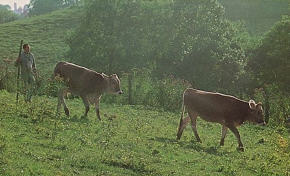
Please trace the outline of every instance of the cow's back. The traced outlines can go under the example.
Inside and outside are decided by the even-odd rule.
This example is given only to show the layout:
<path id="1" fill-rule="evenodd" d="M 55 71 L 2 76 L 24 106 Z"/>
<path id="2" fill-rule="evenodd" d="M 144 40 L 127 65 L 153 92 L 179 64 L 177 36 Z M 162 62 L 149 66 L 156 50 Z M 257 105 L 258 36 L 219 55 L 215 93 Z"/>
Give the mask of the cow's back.
<path id="1" fill-rule="evenodd" d="M 101 92 L 104 88 L 104 79 L 102 75 L 92 70 L 71 63 L 65 62 L 59 62 L 56 66 L 54 72 L 55 76 L 59 75 L 68 85 L 70 89 L 73 93 L 78 95 L 83 94 L 92 94 L 96 92 L 96 91 L 100 91 Z"/>
<path id="2" fill-rule="evenodd" d="M 58 62 L 56 66 L 54 71 L 54 75 L 56 76 L 58 75 L 66 80 L 69 79 L 76 79 L 80 77 L 81 77 L 84 72 L 88 71 L 90 70 L 83 67 L 70 63 L 66 62 Z"/>

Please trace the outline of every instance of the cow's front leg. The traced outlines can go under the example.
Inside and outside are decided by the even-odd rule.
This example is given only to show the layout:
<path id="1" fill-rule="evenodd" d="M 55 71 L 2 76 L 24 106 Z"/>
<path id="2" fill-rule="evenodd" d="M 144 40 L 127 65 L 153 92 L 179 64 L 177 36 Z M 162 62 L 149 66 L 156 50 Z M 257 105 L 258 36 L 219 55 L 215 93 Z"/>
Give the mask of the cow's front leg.
<path id="1" fill-rule="evenodd" d="M 81 96 L 83 102 L 85 107 L 85 110 L 84 117 L 88 117 L 87 116 L 89 109 L 89 102 L 86 96 Z"/>
<path id="2" fill-rule="evenodd" d="M 234 125 L 228 125 L 227 127 L 233 132 L 236 137 L 238 141 L 238 148 L 237 149 L 241 151 L 244 151 L 244 148 L 240 138 L 240 135 L 237 129 Z"/>
<path id="3" fill-rule="evenodd" d="M 98 98 L 95 103 L 96 114 L 99 120 L 101 120 L 100 115 L 99 106 L 100 102 L 99 104 L 100 100 L 100 98 Z"/>
<path id="4" fill-rule="evenodd" d="M 220 143 L 220 146 L 223 146 L 224 144 L 224 140 L 226 136 L 227 132 L 227 128 L 228 129 L 224 124 L 222 127 L 222 135 Z"/>
<path id="5" fill-rule="evenodd" d="M 196 124 L 197 114 L 192 112 L 189 112 L 189 115 L 191 119 L 191 123 L 192 129 L 197 140 L 197 141 L 201 143 L 202 142 L 197 132 Z"/>
<path id="6" fill-rule="evenodd" d="M 190 117 L 188 116 L 185 118 L 180 120 L 180 122 L 177 134 L 177 140 L 179 140 L 180 139 L 185 128 L 190 120 Z"/>

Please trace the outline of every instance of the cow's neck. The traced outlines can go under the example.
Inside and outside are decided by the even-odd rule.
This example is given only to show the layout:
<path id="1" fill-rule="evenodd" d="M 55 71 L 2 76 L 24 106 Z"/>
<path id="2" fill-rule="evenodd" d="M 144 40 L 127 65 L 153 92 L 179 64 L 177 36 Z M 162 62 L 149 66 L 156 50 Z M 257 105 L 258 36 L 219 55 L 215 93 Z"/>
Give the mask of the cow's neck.
<path id="1" fill-rule="evenodd" d="M 250 122 L 251 121 L 251 117 L 252 111 L 249 106 L 247 101 L 246 103 L 245 101 L 245 112 L 247 112 L 247 113 L 243 119 L 243 121 L 247 121 Z"/>
<path id="2" fill-rule="evenodd" d="M 104 78 L 104 84 L 103 91 L 107 93 L 109 90 L 109 83 L 110 79 L 109 76 L 105 75 L 107 74 L 102 73 L 102 75 Z"/>

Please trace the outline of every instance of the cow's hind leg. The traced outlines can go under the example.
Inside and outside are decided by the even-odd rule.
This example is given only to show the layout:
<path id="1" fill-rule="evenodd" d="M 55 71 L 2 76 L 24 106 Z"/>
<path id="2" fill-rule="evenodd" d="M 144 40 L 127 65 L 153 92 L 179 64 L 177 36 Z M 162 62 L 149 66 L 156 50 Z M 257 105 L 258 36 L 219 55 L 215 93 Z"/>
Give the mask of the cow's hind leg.
<path id="1" fill-rule="evenodd" d="M 89 109 L 89 102 L 86 96 L 81 96 L 83 102 L 85 107 L 85 110 L 84 117 L 88 117 L 87 116 Z"/>
<path id="2" fill-rule="evenodd" d="M 220 146 L 223 146 L 224 144 L 224 140 L 226 136 L 227 132 L 227 128 L 228 129 L 224 124 L 222 127 L 222 135 L 220 143 Z"/>
<path id="3" fill-rule="evenodd" d="M 56 114 L 59 115 L 60 113 L 61 103 L 62 105 L 61 101 L 61 99 L 58 94 L 58 101 Z"/>
<path id="4" fill-rule="evenodd" d="M 241 151 L 244 151 L 243 145 L 240 138 L 240 135 L 237 129 L 234 125 L 228 125 L 227 127 L 233 132 L 236 137 L 238 141 L 238 148 L 237 149 Z"/>
<path id="5" fill-rule="evenodd" d="M 196 124 L 197 114 L 193 112 L 189 112 L 191 111 L 188 112 L 191 120 L 191 123 L 192 129 L 196 138 L 198 142 L 201 142 L 201 140 L 197 132 Z"/>
<path id="6" fill-rule="evenodd" d="M 99 97 L 95 103 L 96 114 L 99 120 L 101 120 L 100 116 L 99 105 L 100 99 Z"/>
<path id="7" fill-rule="evenodd" d="M 180 120 L 180 122 L 177 134 L 177 140 L 179 140 L 181 138 L 183 131 L 187 125 L 190 120 L 190 117 L 188 116 L 185 118 Z"/>
<path id="8" fill-rule="evenodd" d="M 57 113 L 58 115 L 61 107 L 61 104 L 63 104 L 65 113 L 68 117 L 69 115 L 69 111 L 65 102 L 64 98 L 64 94 L 66 91 L 65 89 L 61 89 L 58 94 L 58 102 L 57 109 Z"/>

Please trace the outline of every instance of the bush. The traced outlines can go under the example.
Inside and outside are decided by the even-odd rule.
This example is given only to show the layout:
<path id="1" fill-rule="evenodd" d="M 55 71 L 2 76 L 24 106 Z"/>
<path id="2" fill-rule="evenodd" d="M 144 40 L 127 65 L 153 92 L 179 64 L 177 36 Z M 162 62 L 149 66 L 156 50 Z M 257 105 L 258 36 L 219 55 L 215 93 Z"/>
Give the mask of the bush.
<path id="1" fill-rule="evenodd" d="M 270 126 L 282 126 L 286 125 L 287 118 L 289 117 L 290 111 L 290 100 L 288 96 L 284 94 L 283 93 L 278 87 L 277 85 L 273 84 L 272 85 L 268 85 L 264 88 L 256 89 L 254 94 L 256 100 L 263 102 L 264 112 L 265 110 L 265 116 L 266 120 Z"/>
<path id="2" fill-rule="evenodd" d="M 0 4 L 0 24 L 9 22 L 19 19 L 19 15 L 16 14 L 8 8 Z"/>
<path id="3" fill-rule="evenodd" d="M 167 77 L 160 80 L 152 79 L 150 73 L 142 71 L 140 72 L 136 72 L 134 73 L 131 92 L 132 96 L 132 104 L 137 105 L 143 105 L 150 106 L 158 108 L 162 108 L 165 110 L 176 112 L 180 110 L 182 99 L 183 92 L 186 88 L 191 86 L 186 80 L 177 79 L 172 76 Z M 126 93 L 120 96 L 110 95 L 105 95 L 101 101 L 103 102 L 110 103 L 125 104 L 129 104 L 128 79 L 128 74 L 123 74 L 121 77 L 121 89 Z"/>

